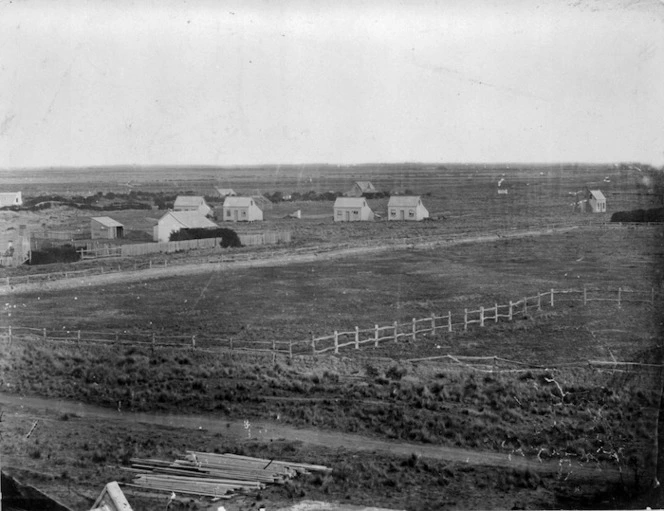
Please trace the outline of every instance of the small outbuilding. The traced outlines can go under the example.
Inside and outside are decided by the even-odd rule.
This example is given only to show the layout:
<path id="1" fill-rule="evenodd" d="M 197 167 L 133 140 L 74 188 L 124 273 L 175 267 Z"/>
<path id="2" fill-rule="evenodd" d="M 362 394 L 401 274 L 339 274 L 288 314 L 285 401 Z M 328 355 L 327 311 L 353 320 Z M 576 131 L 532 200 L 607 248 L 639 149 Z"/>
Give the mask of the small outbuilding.
<path id="1" fill-rule="evenodd" d="M 222 220 L 230 222 L 249 221 L 263 221 L 263 212 L 253 197 L 226 197 L 222 209 Z"/>
<path id="2" fill-rule="evenodd" d="M 367 181 L 358 181 L 353 184 L 350 190 L 346 192 L 345 196 L 350 197 L 362 197 L 366 194 L 376 194 L 377 190 L 371 182 Z"/>
<path id="3" fill-rule="evenodd" d="M 124 237 L 124 225 L 111 218 L 106 216 L 104 217 L 91 217 L 91 239 L 116 239 Z"/>
<path id="4" fill-rule="evenodd" d="M 205 216 L 209 215 L 212 211 L 212 207 L 208 206 L 204 198 L 199 196 L 178 196 L 175 201 L 174 206 L 174 211 L 196 211 Z"/>
<path id="5" fill-rule="evenodd" d="M 216 188 L 216 190 L 220 197 L 223 198 L 229 197 L 233 197 L 237 196 L 237 194 L 233 189 L 227 188 Z"/>
<path id="6" fill-rule="evenodd" d="M 153 240 L 159 242 L 166 242 L 170 240 L 170 234 L 185 228 L 216 228 L 219 226 L 197 211 L 170 211 L 159 219 L 157 224 L 153 229 Z"/>
<path id="7" fill-rule="evenodd" d="M 420 196 L 393 196 L 389 198 L 388 207 L 388 221 L 420 221 L 429 218 L 429 212 L 423 205 Z"/>
<path id="8" fill-rule="evenodd" d="M 23 205 L 22 196 L 22 192 L 18 191 L 20 192 L 0 193 L 0 208 L 4 207 L 19 206 Z"/>
<path id="9" fill-rule="evenodd" d="M 374 221 L 374 213 L 369 207 L 365 198 L 361 197 L 338 197 L 334 204 L 334 221 L 339 222 L 343 221 L 347 222 L 354 221 Z"/>
<path id="10" fill-rule="evenodd" d="M 606 212 L 606 198 L 600 190 L 589 190 L 588 203 L 592 212 L 597 213 L 601 213 Z"/>

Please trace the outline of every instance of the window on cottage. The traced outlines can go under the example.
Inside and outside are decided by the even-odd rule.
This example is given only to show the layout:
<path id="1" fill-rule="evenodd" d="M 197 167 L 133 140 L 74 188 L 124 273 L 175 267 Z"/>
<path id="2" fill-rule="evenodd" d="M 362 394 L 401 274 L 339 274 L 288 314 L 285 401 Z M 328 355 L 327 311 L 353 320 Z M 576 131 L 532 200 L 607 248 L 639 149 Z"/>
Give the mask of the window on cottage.
<path id="1" fill-rule="evenodd" d="M 415 213 L 414 210 L 410 209 L 412 210 L 409 210 L 409 215 L 410 217 L 414 217 Z"/>
<path id="2" fill-rule="evenodd" d="M 354 210 L 353 213 L 355 215 L 359 215 L 359 210 Z"/>
<path id="3" fill-rule="evenodd" d="M 242 212 L 242 216 L 246 216 L 247 214 L 247 212 L 243 210 Z"/>
<path id="4" fill-rule="evenodd" d="M 231 216 L 231 211 L 229 210 L 226 211 L 226 216 L 229 217 Z"/>
<path id="5" fill-rule="evenodd" d="M 337 216 L 340 217 L 342 217 L 342 211 L 340 210 L 337 211 Z"/>
<path id="6" fill-rule="evenodd" d="M 390 212 L 391 217 L 392 216 L 396 216 L 396 210 L 392 209 Z"/>

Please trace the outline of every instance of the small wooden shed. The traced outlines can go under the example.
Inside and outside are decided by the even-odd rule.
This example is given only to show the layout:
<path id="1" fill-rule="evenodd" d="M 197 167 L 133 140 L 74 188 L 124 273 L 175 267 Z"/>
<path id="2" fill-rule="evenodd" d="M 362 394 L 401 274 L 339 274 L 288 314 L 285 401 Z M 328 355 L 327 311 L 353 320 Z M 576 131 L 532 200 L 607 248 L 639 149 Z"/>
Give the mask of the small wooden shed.
<path id="1" fill-rule="evenodd" d="M 263 212 L 253 197 L 226 197 L 222 209 L 222 220 L 231 222 L 248 221 L 263 221 Z"/>
<path id="2" fill-rule="evenodd" d="M 602 213 L 606 212 L 606 198 L 600 190 L 589 190 L 588 203 L 592 212 L 597 213 Z"/>
<path id="3" fill-rule="evenodd" d="M 361 197 L 338 197 L 334 204 L 334 221 L 339 222 L 343 221 L 347 222 L 354 221 L 374 221 L 374 213 L 369 207 L 365 198 Z"/>
<path id="4" fill-rule="evenodd" d="M 21 206 L 23 203 L 22 196 L 22 192 L 6 192 L 0 193 L 0 208 L 4 207 L 17 206 Z"/>
<path id="5" fill-rule="evenodd" d="M 429 218 L 429 212 L 423 205 L 420 196 L 393 196 L 389 198 L 388 207 L 388 221 L 420 221 Z"/>
<path id="6" fill-rule="evenodd" d="M 109 217 L 105 216 L 103 217 L 91 217 L 91 239 L 118 239 L 124 237 L 124 225 Z"/>

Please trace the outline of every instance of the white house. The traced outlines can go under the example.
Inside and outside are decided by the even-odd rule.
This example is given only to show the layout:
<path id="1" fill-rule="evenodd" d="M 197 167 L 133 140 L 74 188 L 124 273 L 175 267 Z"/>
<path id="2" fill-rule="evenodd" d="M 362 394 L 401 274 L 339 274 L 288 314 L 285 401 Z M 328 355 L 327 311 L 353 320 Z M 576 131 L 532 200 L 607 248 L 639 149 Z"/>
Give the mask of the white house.
<path id="1" fill-rule="evenodd" d="M 361 197 L 338 197 L 334 204 L 334 222 L 345 221 L 374 221 L 374 213 L 369 207 L 365 198 Z"/>
<path id="2" fill-rule="evenodd" d="M 389 198 L 388 207 L 388 220 L 415 221 L 420 221 L 426 218 L 429 218 L 429 212 L 423 205 L 420 196 L 393 196 Z"/>
<path id="3" fill-rule="evenodd" d="M 22 192 L 18 191 L 20 192 L 0 193 L 0 208 L 4 207 L 15 206 L 20 206 L 23 204 L 22 197 Z"/>
<path id="4" fill-rule="evenodd" d="M 263 221 L 263 212 L 253 197 L 226 197 L 222 209 L 222 220 L 225 221 L 235 222 L 242 221 Z"/>
<path id="5" fill-rule="evenodd" d="M 174 206 L 174 211 L 196 211 L 205 216 L 209 215 L 213 210 L 207 204 L 204 198 L 199 196 L 178 196 L 175 201 Z"/>
<path id="6" fill-rule="evenodd" d="M 162 242 L 169 241 L 171 233 L 178 231 L 184 228 L 216 228 L 219 226 L 207 218 L 207 217 L 196 211 L 170 211 L 159 219 L 157 224 L 153 229 L 153 237 L 154 241 Z"/>

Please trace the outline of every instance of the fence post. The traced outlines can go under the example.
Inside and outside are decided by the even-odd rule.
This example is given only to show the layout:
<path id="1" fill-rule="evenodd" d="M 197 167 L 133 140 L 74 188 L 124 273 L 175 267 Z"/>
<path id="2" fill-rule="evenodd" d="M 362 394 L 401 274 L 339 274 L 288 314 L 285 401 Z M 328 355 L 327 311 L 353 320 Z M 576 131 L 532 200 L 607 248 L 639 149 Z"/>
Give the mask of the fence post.
<path id="1" fill-rule="evenodd" d="M 293 353 L 292 352 L 292 339 L 289 339 L 289 359 L 292 360 Z"/>
<path id="2" fill-rule="evenodd" d="M 618 290 L 618 305 L 620 308 L 621 304 L 621 287 L 619 287 Z"/>
<path id="3" fill-rule="evenodd" d="M 484 307 L 482 306 L 480 306 L 480 326 L 483 327 L 484 327 Z"/>
<path id="4" fill-rule="evenodd" d="M 152 260 L 150 260 L 149 263 L 149 268 L 152 269 Z"/>
<path id="5" fill-rule="evenodd" d="M 276 352 L 276 341 L 273 337 L 272 344 L 272 349 L 273 353 Z"/>
<path id="6" fill-rule="evenodd" d="M 78 330 L 77 333 L 77 343 L 80 343 L 81 339 L 81 330 Z"/>
<path id="7" fill-rule="evenodd" d="M 398 342 L 398 322 L 396 321 L 395 320 L 393 324 L 394 332 L 394 341 L 395 343 Z"/>
<path id="8" fill-rule="evenodd" d="M 435 314 L 436 313 L 432 314 L 431 322 L 432 332 L 432 336 L 435 336 L 436 330 L 436 319 Z"/>
<path id="9" fill-rule="evenodd" d="M 523 312 L 524 316 L 527 315 L 527 297 L 524 297 L 524 307 Z"/>
<path id="10" fill-rule="evenodd" d="M 46 329 L 47 328 L 43 328 L 43 339 L 45 342 L 47 338 Z"/>
<path id="11" fill-rule="evenodd" d="M 375 324 L 375 332 L 374 336 L 375 342 L 375 346 L 377 349 L 378 345 L 379 333 L 379 328 L 377 324 Z"/>
<path id="12" fill-rule="evenodd" d="M 8 328 L 8 330 L 9 346 L 13 345 L 12 344 L 13 338 L 12 333 L 12 329 L 10 325 Z"/>
<path id="13" fill-rule="evenodd" d="M 498 315 L 499 310 L 498 305 L 499 304 L 495 303 L 495 311 L 494 322 L 497 323 L 498 321 Z"/>
<path id="14" fill-rule="evenodd" d="M 451 311 L 448 311 L 448 332 L 452 332 L 452 320 Z"/>
<path id="15" fill-rule="evenodd" d="M 584 307 L 587 303 L 587 290 L 585 286 L 584 285 L 583 292 L 583 301 Z"/>
<path id="16" fill-rule="evenodd" d="M 466 331 L 467 330 L 468 322 L 467 318 L 468 314 L 467 308 L 465 308 L 464 311 L 464 331 Z"/>
<path id="17" fill-rule="evenodd" d="M 355 328 L 355 348 L 356 350 L 359 349 L 359 328 L 357 325 Z"/>
<path id="18" fill-rule="evenodd" d="M 416 318 L 412 318 L 412 341 L 414 342 L 416 339 Z"/>
<path id="19" fill-rule="evenodd" d="M 555 289 L 551 288 L 550 293 L 551 293 L 550 302 L 550 306 L 553 307 L 554 307 L 554 290 Z"/>
<path id="20" fill-rule="evenodd" d="M 196 346 L 195 335 L 192 335 L 192 340 L 191 338 L 192 344 L 192 348 L 195 348 Z"/>
<path id="21" fill-rule="evenodd" d="M 312 331 L 312 341 L 311 339 L 312 354 L 314 355 L 316 354 L 315 339 L 316 341 Z"/>
<path id="22" fill-rule="evenodd" d="M 541 311 L 541 295 L 539 291 L 538 292 L 538 303 L 537 305 L 538 311 Z"/>
<path id="23" fill-rule="evenodd" d="M 230 349 L 232 352 L 233 348 L 233 339 L 232 337 L 229 339 L 230 343 Z"/>
<path id="24" fill-rule="evenodd" d="M 509 304 L 508 317 L 509 321 L 512 321 L 513 317 L 513 304 L 511 300 L 510 299 Z"/>
<path id="25" fill-rule="evenodd" d="M 338 341 L 338 333 L 336 329 L 334 332 L 334 353 L 337 354 L 338 354 L 339 350 Z"/>

